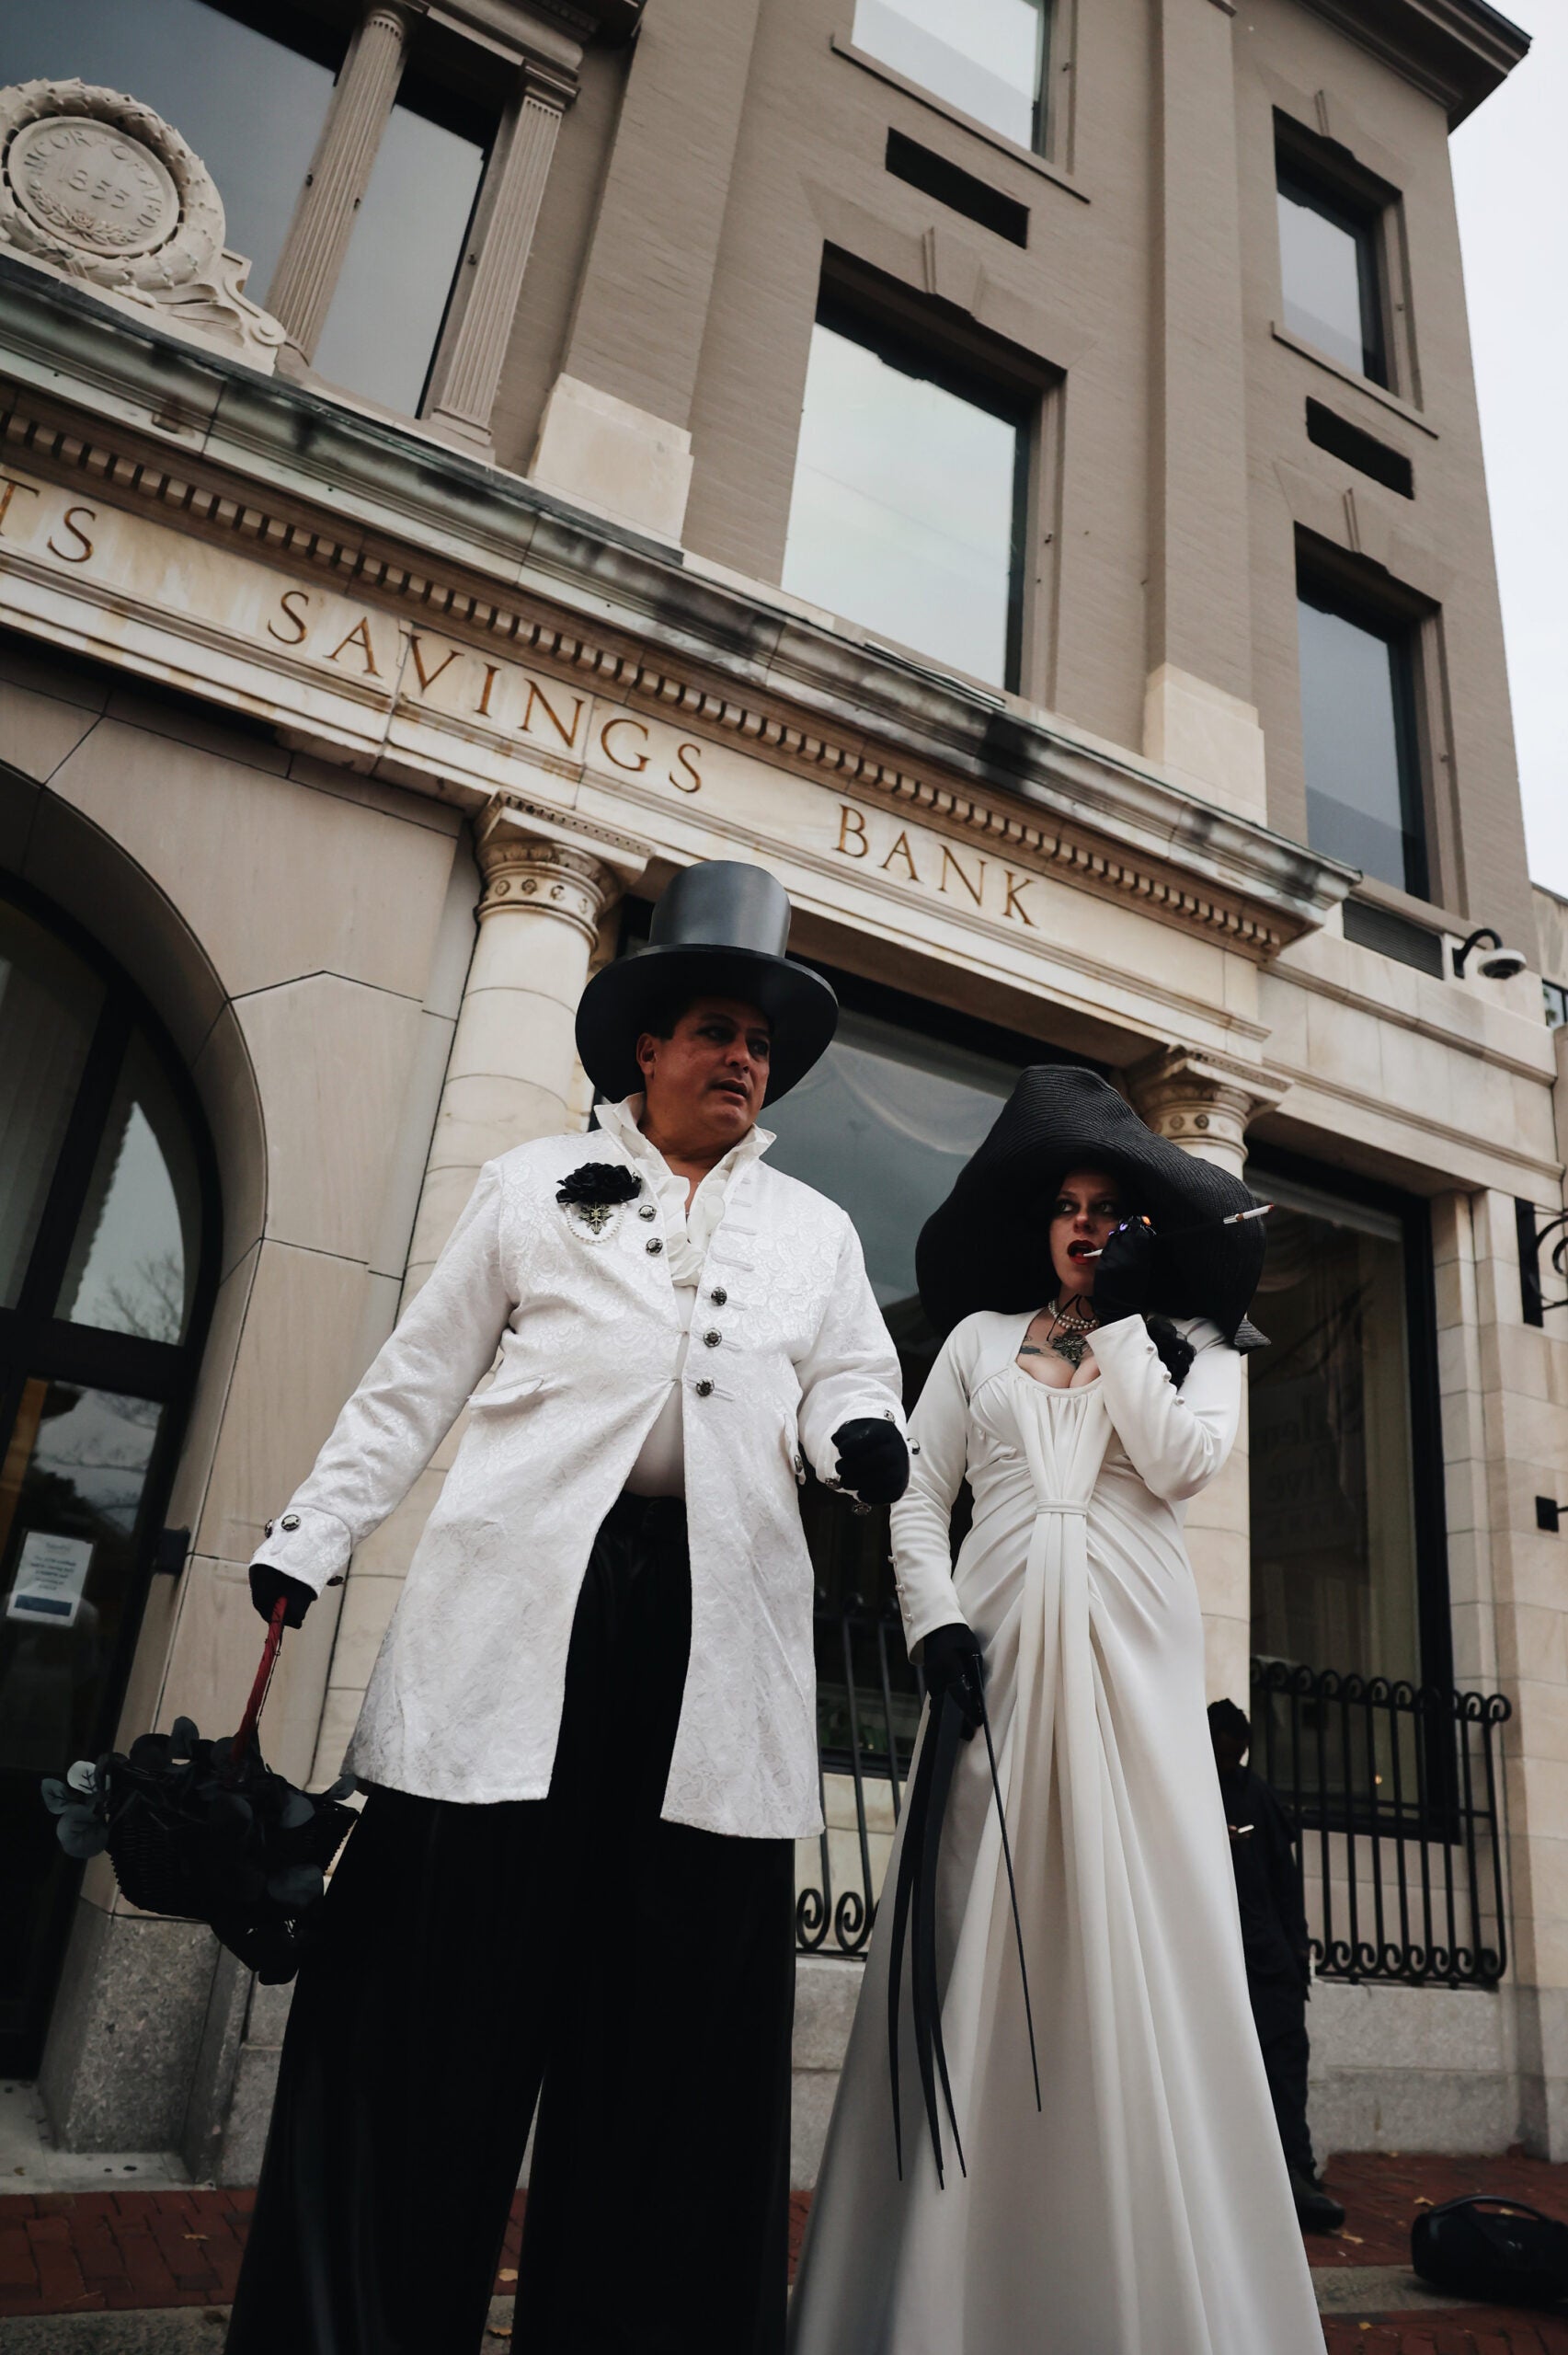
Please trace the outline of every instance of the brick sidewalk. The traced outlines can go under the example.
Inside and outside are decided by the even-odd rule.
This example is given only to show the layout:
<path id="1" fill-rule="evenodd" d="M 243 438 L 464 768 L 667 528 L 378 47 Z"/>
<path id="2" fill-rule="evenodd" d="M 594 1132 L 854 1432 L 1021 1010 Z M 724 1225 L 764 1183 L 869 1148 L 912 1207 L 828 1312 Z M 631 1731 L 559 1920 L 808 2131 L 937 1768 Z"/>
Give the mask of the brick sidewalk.
<path id="1" fill-rule="evenodd" d="M 0 2318 L 183 2306 L 225 2306 L 233 2297 L 253 2192 L 192 2189 L 149 2192 L 121 2190 L 0 2197 Z M 1408 2266 L 1410 2225 L 1421 2206 L 1477 2191 L 1516 2198 L 1568 2222 L 1568 2165 L 1553 2165 L 1519 2155 L 1470 2160 L 1391 2154 L 1346 2155 L 1331 2162 L 1326 2177 L 1348 2210 L 1344 2233 L 1310 2238 L 1309 2260 L 1323 2268 Z M 1471 2307 L 1450 2315 L 1430 2312 L 1375 2321 L 1333 2317 L 1324 2323 L 1327 2355 L 1568 2355 L 1568 2319 Z M 515 2289 L 524 2195 L 518 2195 L 508 2229 L 495 2290 L 505 2297 Z M 810 2196 L 792 2199 L 790 2263 L 794 2269 Z"/>

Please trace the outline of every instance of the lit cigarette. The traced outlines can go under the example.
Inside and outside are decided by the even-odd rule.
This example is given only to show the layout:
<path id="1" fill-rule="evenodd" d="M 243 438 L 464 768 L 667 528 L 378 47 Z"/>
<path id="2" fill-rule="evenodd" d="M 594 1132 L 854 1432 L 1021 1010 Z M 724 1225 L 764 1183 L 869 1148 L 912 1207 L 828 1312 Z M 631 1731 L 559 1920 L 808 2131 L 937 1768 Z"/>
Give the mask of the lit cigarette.
<path id="1" fill-rule="evenodd" d="M 1272 1203 L 1263 1203 L 1246 1211 L 1230 1214 L 1211 1223 L 1216 1229 L 1250 1222 L 1268 1214 L 1276 1205 Z M 1096 1258 L 1102 1255 L 1104 1246 L 1072 1255 L 1081 1260 Z M 1192 1234 L 1207 1230 L 1195 1228 L 1178 1231 L 1182 1234 Z"/>

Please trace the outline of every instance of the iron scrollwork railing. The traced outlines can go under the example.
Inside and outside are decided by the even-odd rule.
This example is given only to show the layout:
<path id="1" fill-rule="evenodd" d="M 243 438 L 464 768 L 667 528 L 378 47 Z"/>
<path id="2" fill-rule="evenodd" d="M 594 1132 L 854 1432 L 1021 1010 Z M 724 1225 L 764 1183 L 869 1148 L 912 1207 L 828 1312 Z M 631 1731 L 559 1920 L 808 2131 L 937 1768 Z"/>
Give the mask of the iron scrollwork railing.
<path id="1" fill-rule="evenodd" d="M 819 1763 L 825 1826 L 818 1844 L 817 1878 L 797 1888 L 795 1921 L 798 1952 L 862 1956 L 869 1938 L 892 1830 L 897 1823 L 923 1695 L 923 1682 L 908 1660 L 898 1617 L 854 1606 L 817 1614 Z M 834 1800 L 847 1784 L 853 1793 L 853 1826 L 835 1821 L 841 1811 Z M 848 1847 L 848 1864 L 834 1861 Z"/>
<path id="2" fill-rule="evenodd" d="M 1526 1324 L 1539 1327 L 1547 1311 L 1568 1305 L 1568 1289 L 1560 1298 L 1545 1299 L 1540 1257 L 1545 1249 L 1557 1277 L 1568 1286 L 1568 1211 L 1541 1210 L 1527 1200 L 1515 1199 L 1522 1315 Z"/>
<path id="3" fill-rule="evenodd" d="M 1502 1979 L 1507 1963 L 1497 1730 L 1513 1714 L 1506 1697 L 1254 1660 L 1252 1669 L 1253 1765 L 1291 1813 L 1298 1827 L 1314 1959 L 1320 1977 L 1351 1981 L 1491 1987 Z"/>
<path id="4" fill-rule="evenodd" d="M 1274 1788 L 1298 1826 L 1316 1970 L 1325 1979 L 1490 1987 L 1501 1981 L 1507 1963 L 1498 1729 L 1512 1715 L 1506 1697 L 1254 1660 L 1252 1673 L 1254 1768 Z M 796 1898 L 796 1947 L 804 1954 L 864 1954 L 918 1727 L 923 1683 L 907 1660 L 898 1616 L 854 1606 L 817 1614 L 820 1770 L 826 1825 Z"/>

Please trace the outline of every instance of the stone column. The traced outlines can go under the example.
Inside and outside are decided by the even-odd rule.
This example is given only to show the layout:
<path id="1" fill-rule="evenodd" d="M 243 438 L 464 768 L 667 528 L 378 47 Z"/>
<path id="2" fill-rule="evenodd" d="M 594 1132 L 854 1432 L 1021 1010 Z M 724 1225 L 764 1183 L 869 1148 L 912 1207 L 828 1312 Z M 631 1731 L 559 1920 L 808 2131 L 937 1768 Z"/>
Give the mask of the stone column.
<path id="1" fill-rule="evenodd" d="M 1251 1637 L 1250 1569 L 1250 1501 L 1245 1384 L 1237 1446 L 1222 1471 L 1188 1506 L 1185 1526 L 1204 1617 L 1209 1698 L 1229 1697 L 1247 1708 Z M 1180 1045 L 1162 1049 L 1127 1072 L 1133 1105 L 1150 1128 L 1199 1158 L 1213 1162 L 1239 1178 L 1243 1171 L 1247 1123 L 1284 1092 L 1263 1071 Z"/>
<path id="2" fill-rule="evenodd" d="M 308 367 L 315 349 L 402 75 L 411 27 L 424 12 L 429 0 L 371 0 L 352 38 L 335 88 L 309 174 L 269 291 L 269 308 L 286 328 L 285 366 L 291 357 L 296 371 Z"/>
<path id="3" fill-rule="evenodd" d="M 454 439 L 487 455 L 491 453 L 490 419 L 564 110 L 578 93 L 575 73 L 531 60 L 524 63 L 488 169 L 451 324 L 437 360 L 427 418 Z"/>
<path id="4" fill-rule="evenodd" d="M 476 847 L 486 886 L 478 907 L 478 933 L 431 1143 L 404 1289 L 405 1301 L 418 1289 L 442 1247 L 484 1163 L 521 1142 L 578 1126 L 572 1110 L 576 1076 L 575 1017 L 603 916 L 621 892 L 620 879 L 588 852 L 530 835 L 503 807 L 487 812 L 476 828 Z"/>
<path id="5" fill-rule="evenodd" d="M 1148 675 L 1143 750 L 1201 798 L 1261 820 L 1266 810 L 1263 735 L 1253 702 L 1240 194 L 1230 0 L 1154 0 L 1155 142 L 1152 167 L 1154 288 Z"/>
<path id="6" fill-rule="evenodd" d="M 623 890 L 619 877 L 589 852 L 531 835 L 505 808 L 493 808 L 476 823 L 476 847 L 484 880 L 475 948 L 435 1122 L 402 1293 L 405 1306 L 428 1276 L 486 1161 L 528 1140 L 584 1126 L 574 1034 L 576 1010 L 605 917 Z M 464 1426 L 462 1418 L 401 1507 L 357 1550 L 344 1588 L 314 1773 L 317 1783 L 337 1774 L 379 1647 L 426 1521 L 439 1496 Z"/>

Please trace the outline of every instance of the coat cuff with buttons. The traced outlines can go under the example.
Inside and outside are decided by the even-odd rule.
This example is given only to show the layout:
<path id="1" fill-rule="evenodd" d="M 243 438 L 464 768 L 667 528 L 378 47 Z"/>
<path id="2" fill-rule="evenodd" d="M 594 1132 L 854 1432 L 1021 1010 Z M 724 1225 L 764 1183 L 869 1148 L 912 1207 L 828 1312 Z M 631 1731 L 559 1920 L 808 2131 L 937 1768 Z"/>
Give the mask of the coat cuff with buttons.
<path id="1" fill-rule="evenodd" d="M 316 1507 L 291 1506 L 266 1524 L 263 1544 L 252 1554 L 252 1562 L 266 1565 L 308 1586 L 318 1594 L 326 1587 L 343 1583 L 352 1550 L 351 1534 L 347 1524 L 332 1513 Z"/>

